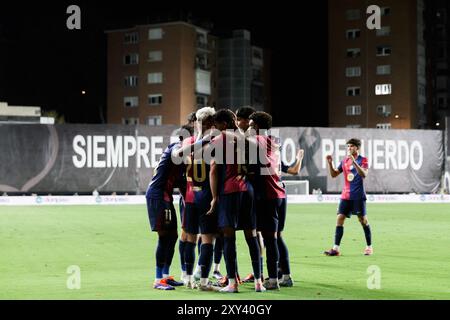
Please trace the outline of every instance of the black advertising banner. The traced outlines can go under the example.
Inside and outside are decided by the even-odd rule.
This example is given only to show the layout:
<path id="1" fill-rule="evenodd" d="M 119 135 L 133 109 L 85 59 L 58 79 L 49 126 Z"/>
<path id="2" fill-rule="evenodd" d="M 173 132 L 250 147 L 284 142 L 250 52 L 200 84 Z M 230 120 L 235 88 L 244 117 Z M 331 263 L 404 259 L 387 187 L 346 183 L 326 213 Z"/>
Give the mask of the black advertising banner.
<path id="1" fill-rule="evenodd" d="M 178 127 L 172 126 L 153 127 L 147 126 L 96 125 L 34 125 L 0 124 L 0 192 L 31 193 L 90 193 L 95 190 L 106 193 L 115 192 L 143 193 L 146 189 L 161 155 L 167 145 L 178 138 L 173 134 Z M 343 178 L 331 179 L 328 174 L 325 159 L 328 154 L 332 155 L 336 167 L 345 156 L 347 139 L 354 137 L 363 140 L 361 153 L 368 158 L 370 171 L 365 183 L 367 192 L 380 193 L 436 193 L 439 189 L 442 175 L 444 171 L 444 138 L 441 131 L 316 128 L 276 128 L 283 142 L 282 158 L 286 164 L 294 163 L 295 151 L 299 148 L 305 149 L 305 156 L 301 172 L 301 178 L 310 180 L 310 189 L 320 189 L 324 192 L 340 192 L 343 185 Z"/>
<path id="2" fill-rule="evenodd" d="M 446 148 L 445 152 L 446 156 L 446 172 L 450 172 L 450 117 L 447 117 L 446 120 L 446 132 L 445 130 L 446 143 L 445 141 Z"/>
<path id="3" fill-rule="evenodd" d="M 329 128 L 283 128 L 280 132 L 283 143 L 283 154 L 284 161 L 289 163 L 293 160 L 291 156 L 294 145 L 305 150 L 305 157 L 302 168 L 301 176 L 309 180 L 311 189 L 319 188 L 324 192 L 336 193 L 342 190 L 344 182 L 341 176 L 333 180 L 329 175 L 326 166 L 326 155 L 332 155 L 335 168 L 340 162 L 346 155 L 346 141 L 352 138 L 357 138 L 362 141 L 361 154 L 369 159 L 369 175 L 365 182 L 366 191 L 374 193 L 434 193 L 439 191 L 440 183 L 444 166 L 444 157 L 443 136 L 441 131 L 421 130 L 389 130 L 367 129 Z"/>
<path id="4" fill-rule="evenodd" d="M 137 193 L 145 191 L 161 154 L 170 142 L 170 136 L 177 127 L 171 126 L 157 127 L 141 126 L 95 125 L 0 125 L 0 192 L 37 192 L 54 193 L 58 192 L 69 193 L 88 193 L 97 190 L 101 192 L 128 192 Z"/>
<path id="5" fill-rule="evenodd" d="M 445 166 L 445 171 L 443 181 L 443 189 L 445 193 L 449 194 L 450 192 L 450 117 L 446 117 L 446 121 L 445 140 L 445 155 L 446 159 Z"/>

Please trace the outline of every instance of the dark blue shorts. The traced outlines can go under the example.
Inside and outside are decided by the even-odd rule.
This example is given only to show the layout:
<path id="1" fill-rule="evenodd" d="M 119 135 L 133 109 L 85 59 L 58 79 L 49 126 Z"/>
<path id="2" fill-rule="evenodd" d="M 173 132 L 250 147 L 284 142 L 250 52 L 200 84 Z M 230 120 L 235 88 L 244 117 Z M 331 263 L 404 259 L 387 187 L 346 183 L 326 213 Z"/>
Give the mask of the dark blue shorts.
<path id="1" fill-rule="evenodd" d="M 253 189 L 249 186 L 249 190 L 244 192 L 237 192 L 220 196 L 217 213 L 218 217 L 218 224 L 219 228 L 231 227 L 237 230 L 251 230 L 256 229 L 256 218 L 253 206 Z"/>
<path id="2" fill-rule="evenodd" d="M 185 203 L 184 213 L 183 218 L 183 229 L 187 232 L 191 234 L 214 234 L 218 232 L 217 219 L 217 214 L 206 215 L 210 208 L 211 198 L 210 196 L 203 197 L 199 192 L 199 198 L 195 198 L 196 203 Z"/>
<path id="3" fill-rule="evenodd" d="M 337 214 L 342 214 L 346 216 L 347 218 L 351 218 L 352 215 L 362 216 L 366 216 L 367 215 L 366 208 L 366 200 L 360 199 L 362 200 L 345 200 L 341 199 L 339 205 Z"/>
<path id="4" fill-rule="evenodd" d="M 153 199 L 147 198 L 147 208 L 151 229 L 153 231 L 168 231 L 177 230 L 177 218 L 175 209 L 173 203 L 165 201 L 161 199 Z"/>
<path id="5" fill-rule="evenodd" d="M 258 231 L 267 232 L 282 232 L 284 229 L 286 218 L 286 198 L 280 198 L 278 199 L 271 199 L 261 200 L 257 201 L 256 210 L 257 223 L 258 227 Z"/>

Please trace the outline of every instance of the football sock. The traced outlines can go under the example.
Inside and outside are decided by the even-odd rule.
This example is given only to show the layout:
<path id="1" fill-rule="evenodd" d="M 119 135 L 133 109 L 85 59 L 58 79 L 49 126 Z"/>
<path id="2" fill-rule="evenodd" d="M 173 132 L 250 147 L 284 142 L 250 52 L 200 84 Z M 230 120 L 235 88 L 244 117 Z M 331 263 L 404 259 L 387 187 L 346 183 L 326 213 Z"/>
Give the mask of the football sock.
<path id="1" fill-rule="evenodd" d="M 166 255 L 167 249 L 166 251 L 167 245 L 167 237 L 163 236 L 159 236 L 156 252 L 156 278 L 160 280 L 163 276 L 163 270 L 165 265 Z"/>
<path id="2" fill-rule="evenodd" d="M 163 271 L 164 275 L 170 276 L 170 268 L 173 258 L 175 250 L 176 240 L 177 242 L 177 236 L 175 235 L 169 235 L 167 241 L 165 265 Z"/>
<path id="3" fill-rule="evenodd" d="M 234 237 L 224 237 L 224 254 L 227 272 L 231 281 L 231 277 L 235 278 L 236 270 L 236 238 Z"/>
<path id="4" fill-rule="evenodd" d="M 260 253 L 260 249 L 257 237 L 253 237 L 249 238 L 245 238 L 248 245 L 252 263 L 254 278 L 259 279 L 261 275 L 261 265 L 260 267 L 261 260 Z"/>
<path id="5" fill-rule="evenodd" d="M 216 265 L 220 265 L 223 253 L 223 238 L 224 237 L 220 236 L 216 239 L 214 246 L 214 262 Z"/>
<path id="6" fill-rule="evenodd" d="M 261 270 L 260 268 L 261 272 L 261 277 L 263 277 L 264 265 L 264 259 L 262 255 L 260 258 L 260 264 Z"/>
<path id="7" fill-rule="evenodd" d="M 277 240 L 280 257 L 280 267 L 283 274 L 290 274 L 290 265 L 289 254 L 287 246 L 282 237 L 279 237 Z"/>
<path id="8" fill-rule="evenodd" d="M 367 246 L 371 246 L 372 245 L 371 232 L 370 225 L 367 225 L 363 227 L 363 228 L 365 235 Z"/>
<path id="9" fill-rule="evenodd" d="M 180 239 L 179 242 L 179 251 L 181 267 L 181 270 L 185 272 L 186 271 L 185 260 L 185 246 L 186 242 L 185 242 Z"/>
<path id="10" fill-rule="evenodd" d="M 194 271 L 194 275 L 196 275 L 200 273 L 201 272 L 201 268 L 199 263 L 201 262 L 199 261 L 197 261 L 197 264 Z M 202 253 L 200 253 L 199 258 L 201 254 Z"/>
<path id="11" fill-rule="evenodd" d="M 344 227 L 342 226 L 338 226 L 336 227 L 335 238 L 335 244 L 336 246 L 340 246 L 341 242 L 344 232 Z"/>
<path id="12" fill-rule="evenodd" d="M 200 257 L 199 258 L 199 263 L 201 271 L 201 278 L 208 278 L 212 263 L 213 255 L 213 245 L 211 244 L 202 244 Z"/>
<path id="13" fill-rule="evenodd" d="M 200 256 L 201 251 L 202 239 L 200 236 L 197 242 L 198 257 L 199 256 Z"/>
<path id="14" fill-rule="evenodd" d="M 278 273 L 279 253 L 278 246 L 276 238 L 265 237 L 264 239 L 264 243 L 266 248 L 266 254 L 267 266 L 269 277 L 269 278 L 276 279 L 278 278 Z"/>
<path id="15" fill-rule="evenodd" d="M 195 260 L 195 248 L 196 244 L 194 243 L 189 242 L 185 242 L 185 260 L 186 272 L 188 276 L 193 275 L 193 272 Z"/>

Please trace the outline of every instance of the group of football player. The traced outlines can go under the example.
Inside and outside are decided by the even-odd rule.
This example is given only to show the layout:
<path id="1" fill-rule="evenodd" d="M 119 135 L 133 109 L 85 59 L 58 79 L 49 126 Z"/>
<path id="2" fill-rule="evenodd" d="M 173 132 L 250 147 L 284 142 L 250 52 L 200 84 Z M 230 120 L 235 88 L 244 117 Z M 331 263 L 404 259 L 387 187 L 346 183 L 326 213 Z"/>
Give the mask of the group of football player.
<path id="1" fill-rule="evenodd" d="M 254 283 L 255 291 L 278 290 L 282 287 L 290 287 L 294 285 L 291 275 L 288 248 L 283 238 L 283 232 L 286 220 L 286 191 L 281 176 L 282 172 L 294 175 L 299 174 L 304 153 L 302 149 L 297 151 L 295 163 L 289 166 L 282 163 L 280 138 L 271 132 L 272 118 L 270 114 L 258 111 L 251 107 L 242 107 L 234 112 L 229 109 L 216 110 L 210 107 L 205 107 L 190 115 L 187 123 L 177 133 L 178 141 L 169 145 L 163 153 L 146 193 L 147 209 L 152 231 L 158 232 L 158 241 L 156 249 L 156 272 L 154 288 L 161 290 L 173 290 L 178 286 L 205 291 L 236 292 L 242 283 Z M 243 229 L 253 272 L 241 280 L 238 271 L 236 233 Z M 169 274 L 177 240 L 182 271 L 181 282 Z M 175 188 L 180 191 L 181 235 L 178 234 L 178 223 L 173 196 Z M 222 254 L 226 265 L 226 276 L 219 273 Z M 265 256 L 268 278 L 263 275 L 263 256 Z M 214 266 L 212 282 L 209 275 L 214 262 Z M 194 261 L 198 246 L 198 262 Z"/>

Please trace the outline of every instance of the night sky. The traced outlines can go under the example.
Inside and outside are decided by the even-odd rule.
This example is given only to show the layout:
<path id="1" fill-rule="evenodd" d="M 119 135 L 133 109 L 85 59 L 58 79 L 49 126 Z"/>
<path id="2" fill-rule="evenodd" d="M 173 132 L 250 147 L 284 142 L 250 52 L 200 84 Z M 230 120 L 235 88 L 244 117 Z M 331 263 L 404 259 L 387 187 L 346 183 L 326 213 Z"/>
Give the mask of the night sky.
<path id="1" fill-rule="evenodd" d="M 151 23 L 156 18 L 189 16 L 195 21 L 210 21 L 213 25 L 213 35 L 230 35 L 233 29 L 245 28 L 251 31 L 254 44 L 272 50 L 272 103 L 277 112 L 274 116 L 274 124 L 278 126 L 327 126 L 328 83 L 327 72 L 327 0 L 317 0 L 312 3 L 301 2 L 301 9 L 286 1 L 272 6 L 257 1 L 197 1 L 193 4 L 168 1 L 122 1 L 117 2 L 105 1 L 79 1 L 27 2 L 13 5 L 2 2 L 0 6 L 0 101 L 6 101 L 12 105 L 40 105 L 45 110 L 55 110 L 64 115 L 67 123 L 100 123 L 105 121 L 106 91 L 106 37 L 103 30 L 133 26 L 139 24 Z M 82 17 L 82 30 L 71 31 L 66 28 L 66 9 L 71 4 L 80 5 Z M 82 90 L 87 91 L 86 95 L 81 95 Z"/>

